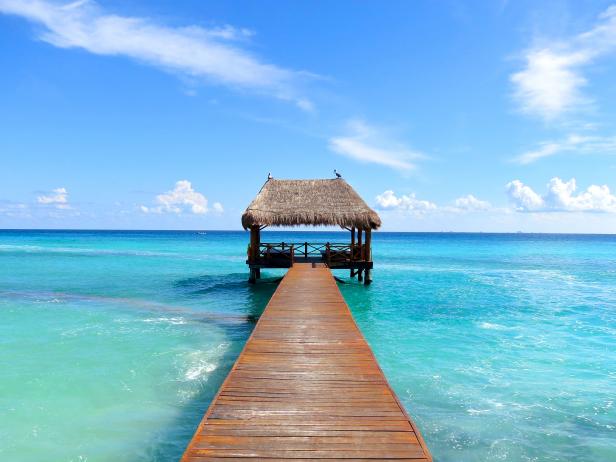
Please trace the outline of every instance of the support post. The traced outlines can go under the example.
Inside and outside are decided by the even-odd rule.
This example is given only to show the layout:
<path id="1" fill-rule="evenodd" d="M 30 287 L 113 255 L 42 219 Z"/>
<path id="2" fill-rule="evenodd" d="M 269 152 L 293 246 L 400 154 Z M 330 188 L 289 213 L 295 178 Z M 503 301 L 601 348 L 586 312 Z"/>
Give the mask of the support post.
<path id="1" fill-rule="evenodd" d="M 259 259 L 260 237 L 260 230 L 258 225 L 253 225 L 250 229 L 250 241 L 249 264 L 252 265 L 256 265 Z M 260 278 L 260 268 L 250 268 L 249 283 L 255 283 L 256 279 Z"/>
<path id="2" fill-rule="evenodd" d="M 351 236 L 350 255 L 350 259 L 352 263 L 354 259 L 355 245 L 355 227 L 351 227 Z M 350 277 L 353 278 L 354 276 L 354 269 L 350 269 Z"/>
<path id="3" fill-rule="evenodd" d="M 358 260 L 361 261 L 363 260 L 362 238 L 362 228 L 358 228 L 358 235 L 357 239 L 358 251 Z M 358 281 L 361 282 L 363 281 L 362 271 L 361 267 L 357 272 Z"/>
<path id="4" fill-rule="evenodd" d="M 371 229 L 367 228 L 365 231 L 365 247 L 364 254 L 366 262 L 372 262 L 371 241 Z M 368 285 L 372 282 L 371 277 L 371 269 L 366 267 L 365 274 L 365 285 Z"/>
<path id="5" fill-rule="evenodd" d="M 255 264 L 257 260 L 259 252 L 259 239 L 258 235 L 259 233 L 258 226 L 253 225 L 250 229 L 250 249 L 249 264 Z"/>

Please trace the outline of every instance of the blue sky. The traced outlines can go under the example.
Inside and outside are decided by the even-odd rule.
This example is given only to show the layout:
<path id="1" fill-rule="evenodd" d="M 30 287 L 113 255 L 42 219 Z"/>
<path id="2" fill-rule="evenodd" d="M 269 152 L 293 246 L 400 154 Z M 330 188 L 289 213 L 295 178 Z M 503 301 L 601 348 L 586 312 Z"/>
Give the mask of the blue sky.
<path id="1" fill-rule="evenodd" d="M 495 1 L 281 2 L 275 1 L 73 2 L 0 0 L 0 228 L 240 229 L 240 215 L 271 171 L 278 178 L 331 178 L 335 167 L 383 217 L 384 230 L 433 231 L 483 231 L 616 232 L 616 7 L 607 1 Z"/>

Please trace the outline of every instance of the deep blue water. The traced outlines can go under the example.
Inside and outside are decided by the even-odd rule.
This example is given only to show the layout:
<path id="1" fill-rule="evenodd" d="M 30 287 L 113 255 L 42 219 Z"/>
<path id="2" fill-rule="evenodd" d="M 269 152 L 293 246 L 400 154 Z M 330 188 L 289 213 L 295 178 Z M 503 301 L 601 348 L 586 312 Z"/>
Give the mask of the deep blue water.
<path id="1" fill-rule="evenodd" d="M 265 272 L 265 283 L 249 286 L 245 261 L 248 234 L 243 232 L 214 232 L 0 231 L 0 461 L 166 461 L 178 458 L 276 286 L 272 280 L 284 271 Z M 616 236 L 503 234 L 375 233 L 373 238 L 375 269 L 371 287 L 350 282 L 339 286 L 392 385 L 422 431 L 436 461 L 615 461 L 616 453 Z M 347 233 L 264 232 L 263 241 L 346 241 Z"/>

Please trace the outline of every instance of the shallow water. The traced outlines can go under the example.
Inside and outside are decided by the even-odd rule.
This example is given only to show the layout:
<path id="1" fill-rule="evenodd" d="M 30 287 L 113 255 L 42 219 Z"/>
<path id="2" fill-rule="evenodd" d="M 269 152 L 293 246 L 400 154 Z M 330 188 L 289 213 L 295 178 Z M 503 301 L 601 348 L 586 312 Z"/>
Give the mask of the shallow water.
<path id="1" fill-rule="evenodd" d="M 276 286 L 274 282 L 249 286 L 244 262 L 248 235 L 239 232 L 66 232 L 1 231 L 0 240 L 0 461 L 166 461 L 178 458 Z M 422 431 L 436 461 L 616 461 L 616 237 L 602 236 L 374 233 L 374 282 L 368 288 L 351 282 L 339 286 L 394 388 Z M 345 240 L 345 233 L 263 233 L 269 241 Z M 274 270 L 263 276 L 273 278 L 283 273 Z"/>

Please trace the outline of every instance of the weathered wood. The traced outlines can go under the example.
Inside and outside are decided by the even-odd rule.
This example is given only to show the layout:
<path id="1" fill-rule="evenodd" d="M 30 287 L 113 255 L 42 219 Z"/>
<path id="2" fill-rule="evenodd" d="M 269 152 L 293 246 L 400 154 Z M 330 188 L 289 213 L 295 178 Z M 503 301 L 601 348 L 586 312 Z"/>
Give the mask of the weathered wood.
<path id="1" fill-rule="evenodd" d="M 371 238 L 371 229 L 367 228 L 365 231 L 364 259 L 367 261 L 372 261 Z M 371 269 L 367 268 L 365 271 L 365 285 L 369 285 L 371 282 Z"/>
<path id="2" fill-rule="evenodd" d="M 230 461 L 234 460 L 307 461 L 341 459 L 363 460 L 432 461 L 431 456 L 420 434 L 389 386 L 369 347 L 355 323 L 329 269 L 308 264 L 295 264 L 288 272 L 270 301 L 242 352 L 206 413 L 183 457 L 181 462 Z"/>
<path id="3" fill-rule="evenodd" d="M 355 260 L 355 227 L 351 227 L 351 243 L 350 250 L 351 260 Z M 354 269 L 350 269 L 350 277 L 353 278 L 355 274 Z"/>
<path id="4" fill-rule="evenodd" d="M 259 227 L 255 225 L 250 228 L 250 238 L 249 259 L 249 263 L 253 263 L 257 260 L 259 249 L 259 241 L 258 237 L 259 231 Z"/>
<path id="5" fill-rule="evenodd" d="M 363 255 L 362 236 L 362 228 L 358 228 L 358 260 L 360 261 L 364 261 Z M 359 268 L 356 274 L 359 282 L 363 281 L 362 272 L 362 268 Z"/>

